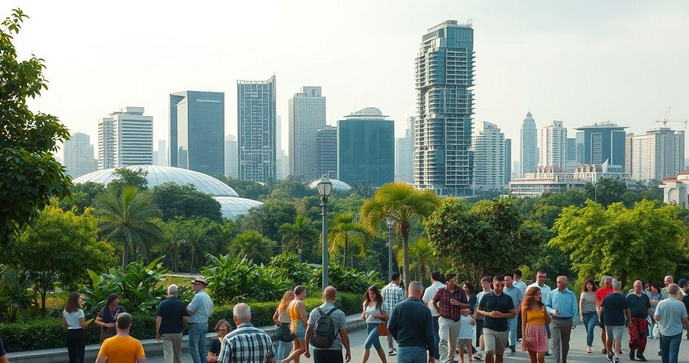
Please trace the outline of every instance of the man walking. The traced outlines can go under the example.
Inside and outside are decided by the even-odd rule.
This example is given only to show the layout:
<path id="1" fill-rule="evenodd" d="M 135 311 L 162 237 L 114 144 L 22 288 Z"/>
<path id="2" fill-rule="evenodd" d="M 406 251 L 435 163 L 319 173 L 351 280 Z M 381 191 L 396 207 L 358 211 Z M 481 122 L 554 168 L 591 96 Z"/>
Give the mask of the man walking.
<path id="1" fill-rule="evenodd" d="M 441 289 L 446 287 L 446 285 L 440 282 L 440 272 L 436 271 L 431 274 L 431 280 L 432 284 L 427 288 L 425 290 L 422 299 L 423 304 L 427 306 L 431 313 L 433 317 L 434 339 L 435 343 L 434 350 L 435 355 L 435 359 L 439 359 L 439 314 L 435 308 L 432 301 L 437 292 Z"/>
<path id="2" fill-rule="evenodd" d="M 677 284 L 672 283 L 667 286 L 668 298 L 659 302 L 655 309 L 654 319 L 659 323 L 662 363 L 677 363 L 680 344 L 682 339 L 682 325 L 687 331 L 687 339 L 689 339 L 689 324 L 687 311 L 683 303 L 680 301 L 681 295 Z"/>
<path id="3" fill-rule="evenodd" d="M 604 322 L 607 336 L 606 341 L 609 361 L 619 362 L 619 355 L 621 355 L 621 341 L 624 332 L 624 328 L 630 326 L 631 316 L 628 301 L 622 294 L 622 285 L 620 281 L 616 281 L 613 285 L 614 292 L 610 294 L 603 300 L 599 314 Z M 613 341 L 614 343 L 614 355 L 613 352 Z"/>
<path id="4" fill-rule="evenodd" d="M 189 319 L 185 304 L 178 299 L 178 285 L 170 284 L 167 289 L 167 294 L 168 298 L 160 303 L 157 310 L 156 327 L 156 340 L 162 341 L 165 363 L 181 363 L 182 347 L 182 334 L 183 330 L 187 325 Z"/>
<path id="5" fill-rule="evenodd" d="M 143 346 L 140 341 L 130 336 L 129 331 L 132 324 L 132 318 L 130 314 L 126 313 L 120 313 L 117 318 L 116 325 L 117 335 L 104 340 L 98 353 L 96 363 L 103 363 L 107 362 L 116 363 L 147 363 Z"/>
<path id="6" fill-rule="evenodd" d="M 561 275 L 556 278 L 557 289 L 550 292 L 546 300 L 546 309 L 551 316 L 550 329 L 552 336 L 552 347 L 555 363 L 562 363 L 567 361 L 571 332 L 575 325 L 573 322 L 573 317 L 578 316 L 578 306 L 575 294 L 567 288 L 568 280 L 566 276 Z"/>
<path id="7" fill-rule="evenodd" d="M 514 285 L 513 278 L 514 275 L 510 273 L 504 275 L 505 284 L 504 293 L 511 297 L 515 308 L 515 313 L 519 316 L 520 314 L 521 302 L 523 299 L 523 294 L 521 290 Z M 509 344 L 510 354 L 515 354 L 516 350 L 518 317 L 515 317 L 508 320 L 509 332 Z"/>
<path id="8" fill-rule="evenodd" d="M 274 363 L 276 354 L 271 338 L 261 330 L 254 327 L 251 323 L 252 316 L 250 306 L 244 303 L 240 303 L 233 307 L 233 319 L 237 328 L 225 336 L 222 349 L 218 359 L 218 363 L 242 363 L 246 362 L 257 363 Z"/>
<path id="9" fill-rule="evenodd" d="M 493 279 L 493 291 L 482 298 L 477 309 L 479 315 L 484 316 L 483 334 L 485 347 L 485 359 L 486 363 L 502 363 L 505 348 L 508 343 L 508 319 L 515 317 L 516 314 L 514 305 L 511 297 L 502 293 L 505 285 L 504 276 L 495 276 Z"/>
<path id="10" fill-rule="evenodd" d="M 408 299 L 395 307 L 392 311 L 388 324 L 388 330 L 398 343 L 398 350 L 397 363 L 435 363 L 435 340 L 433 334 L 433 320 L 429 309 L 425 308 L 420 300 L 424 288 L 420 282 L 416 281 L 411 283 L 408 288 Z M 426 350 L 429 354 L 427 359 Z"/>
<path id="11" fill-rule="evenodd" d="M 211 299 L 205 291 L 205 287 L 207 286 L 207 282 L 203 276 L 196 276 L 191 282 L 195 294 L 187 309 L 189 316 L 189 351 L 191 355 L 193 363 L 207 363 L 206 334 L 208 330 L 208 320 L 212 314 L 213 307 L 213 303 Z"/>
<path id="12" fill-rule="evenodd" d="M 668 292 L 668 286 L 674 283 L 674 277 L 670 275 L 667 276 L 665 276 L 664 281 L 664 286 L 661 290 L 661 296 L 663 300 L 668 298 L 670 296 Z"/>
<path id="13" fill-rule="evenodd" d="M 399 286 L 400 282 L 400 274 L 396 272 L 391 274 L 390 283 L 383 288 L 381 292 L 383 297 L 383 307 L 385 311 L 389 312 L 393 310 L 395 306 L 404 300 L 404 290 Z M 393 356 L 397 353 L 394 347 L 393 338 L 389 333 L 387 337 L 389 350 L 388 353 L 389 356 Z"/>
<path id="14" fill-rule="evenodd" d="M 351 355 L 349 338 L 346 329 L 346 317 L 343 311 L 334 306 L 337 296 L 337 291 L 333 286 L 327 286 L 323 292 L 323 304 L 312 310 L 309 316 L 305 337 L 306 347 L 305 356 L 309 357 L 309 347 L 312 343 L 312 338 L 316 333 L 314 329 L 316 324 L 326 323 L 327 319 L 321 319 L 324 315 L 330 317 L 328 324 L 332 324 L 332 333 L 334 338 L 330 347 L 314 347 L 314 352 L 313 357 L 314 363 L 343 363 L 342 350 L 344 346 L 346 354 L 345 359 L 348 363 L 351 359 Z"/>
<path id="15" fill-rule="evenodd" d="M 626 298 L 630 309 L 631 319 L 631 323 L 628 328 L 628 332 L 630 337 L 629 344 L 629 356 L 630 360 L 638 359 L 641 361 L 647 361 L 643 354 L 647 343 L 647 331 L 648 325 L 647 316 L 653 315 L 652 312 L 650 300 L 644 292 L 642 280 L 636 280 L 633 286 L 634 289 L 632 293 L 628 294 Z"/>
<path id="16" fill-rule="evenodd" d="M 445 288 L 439 289 L 433 298 L 433 305 L 439 313 L 439 339 L 440 360 L 444 363 L 453 363 L 456 351 L 456 345 L 459 334 L 461 313 L 461 308 L 468 308 L 468 300 L 466 295 L 462 288 L 457 286 L 457 275 L 452 273 L 445 276 L 447 284 Z"/>
<path id="17" fill-rule="evenodd" d="M 599 326 L 601 329 L 601 340 L 603 347 L 602 354 L 608 354 L 607 343 L 607 336 L 605 327 L 604 316 L 600 312 L 600 308 L 602 303 L 604 299 L 614 291 L 612 287 L 612 282 L 613 278 L 610 276 L 604 276 L 601 281 L 601 287 L 597 290 L 595 295 L 596 303 L 596 307 L 598 314 Z"/>
<path id="18" fill-rule="evenodd" d="M 514 280 L 513 285 L 521 290 L 522 296 L 525 296 L 527 287 L 526 283 L 522 281 L 522 271 L 519 269 L 514 269 Z M 517 340 L 521 342 L 522 336 L 522 318 L 521 313 L 517 313 Z"/>

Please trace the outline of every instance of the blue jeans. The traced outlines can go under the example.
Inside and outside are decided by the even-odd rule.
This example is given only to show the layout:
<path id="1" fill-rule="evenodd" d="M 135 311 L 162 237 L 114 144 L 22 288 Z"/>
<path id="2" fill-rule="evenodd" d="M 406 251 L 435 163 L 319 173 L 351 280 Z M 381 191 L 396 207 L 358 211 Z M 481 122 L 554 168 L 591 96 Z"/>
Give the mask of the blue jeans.
<path id="1" fill-rule="evenodd" d="M 434 349 L 435 347 L 435 352 L 434 356 L 437 361 L 440 357 L 439 352 L 439 343 L 440 339 L 439 332 L 439 316 L 435 316 L 437 317 L 433 317 L 434 337 L 435 344 Z"/>
<path id="2" fill-rule="evenodd" d="M 367 326 L 368 336 L 366 340 L 364 345 L 365 349 L 369 349 L 373 346 L 378 350 L 382 349 L 382 347 L 379 340 L 379 336 L 378 323 L 368 323 Z"/>
<path id="3" fill-rule="evenodd" d="M 277 354 L 277 358 L 278 362 L 281 361 L 288 356 L 291 351 L 293 347 L 293 345 L 291 342 L 287 342 L 279 341 Z"/>
<path id="4" fill-rule="evenodd" d="M 397 351 L 397 363 L 427 363 L 427 349 L 423 347 L 413 346 L 398 346 Z"/>
<path id="5" fill-rule="evenodd" d="M 509 347 L 513 348 L 516 346 L 517 338 L 517 324 L 518 320 L 515 316 L 515 318 L 508 319 L 509 335 Z"/>
<path id="6" fill-rule="evenodd" d="M 660 335 L 661 349 L 661 355 L 663 363 L 677 363 L 680 344 L 682 339 L 682 333 L 677 335 L 671 336 Z"/>
<path id="7" fill-rule="evenodd" d="M 583 322 L 586 329 L 587 335 L 587 346 L 591 348 L 594 338 L 594 330 L 598 323 L 598 317 L 596 312 L 591 312 L 587 313 L 583 313 Z"/>
<path id="8" fill-rule="evenodd" d="M 207 356 L 206 339 L 206 334 L 208 330 L 208 323 L 193 323 L 189 325 L 189 351 L 191 355 L 193 363 L 207 363 L 206 356 Z"/>

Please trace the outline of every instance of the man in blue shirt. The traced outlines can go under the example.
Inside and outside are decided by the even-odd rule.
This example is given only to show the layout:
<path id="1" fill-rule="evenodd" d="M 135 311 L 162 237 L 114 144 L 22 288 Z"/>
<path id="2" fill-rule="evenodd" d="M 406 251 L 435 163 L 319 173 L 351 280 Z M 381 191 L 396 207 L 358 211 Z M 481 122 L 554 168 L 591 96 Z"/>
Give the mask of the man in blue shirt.
<path id="1" fill-rule="evenodd" d="M 205 291 L 207 284 L 205 278 L 201 276 L 197 276 L 191 281 L 195 294 L 187 309 L 189 317 L 189 349 L 193 363 L 207 363 L 206 334 L 208 330 L 208 318 L 212 315 L 213 303 L 211 299 Z"/>
<path id="2" fill-rule="evenodd" d="M 162 342 L 165 361 L 168 362 L 181 363 L 182 349 L 182 335 L 184 327 L 188 325 L 188 314 L 185 304 L 178 297 L 178 285 L 170 284 L 167 289 L 168 298 L 160 303 L 157 310 L 156 327 L 156 339 Z"/>
<path id="3" fill-rule="evenodd" d="M 569 344 L 571 336 L 571 330 L 576 326 L 573 322 L 573 317 L 578 316 L 578 307 L 575 294 L 567 288 L 568 280 L 567 276 L 558 276 L 556 280 L 557 289 L 550 292 L 545 299 L 546 309 L 551 316 L 550 329 L 552 337 L 552 348 L 555 363 L 559 363 L 566 362 L 569 349 Z"/>
<path id="4" fill-rule="evenodd" d="M 523 294 L 520 288 L 514 284 L 513 275 L 512 273 L 507 273 L 504 277 L 505 284 L 504 293 L 511 297 L 514 305 L 517 316 L 521 316 L 520 311 L 521 303 L 523 299 Z M 517 333 L 517 329 L 518 317 L 513 317 L 515 318 L 508 319 L 509 331 L 509 346 L 511 354 L 515 354 L 516 350 Z"/>

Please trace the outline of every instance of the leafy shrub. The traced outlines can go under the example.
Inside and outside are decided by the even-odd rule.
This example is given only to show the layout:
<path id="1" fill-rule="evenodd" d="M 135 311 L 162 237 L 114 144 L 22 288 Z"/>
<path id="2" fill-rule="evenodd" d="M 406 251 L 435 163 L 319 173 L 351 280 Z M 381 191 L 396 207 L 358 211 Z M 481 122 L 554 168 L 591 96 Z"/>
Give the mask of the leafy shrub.
<path id="1" fill-rule="evenodd" d="M 291 281 L 295 285 L 309 285 L 312 281 L 312 277 L 314 268 L 304 263 L 298 263 L 298 256 L 294 253 L 285 253 L 273 257 L 268 267 L 279 276 Z"/>
<path id="2" fill-rule="evenodd" d="M 377 271 L 363 272 L 357 270 L 353 268 L 346 268 L 340 265 L 330 263 L 328 271 L 328 283 L 339 291 L 342 292 L 349 292 L 359 294 L 363 294 L 372 285 L 382 285 L 383 283 Z M 312 279 L 317 286 L 322 286 L 322 268 L 315 268 L 313 272 Z"/>
<path id="3" fill-rule="evenodd" d="M 24 274 L 19 273 L 17 270 L 7 270 L 2 272 L 0 280 L 0 317 L 7 322 L 15 322 L 19 316 L 26 318 L 37 311 L 38 306 L 35 293 L 30 290 L 31 284 Z"/>
<path id="4" fill-rule="evenodd" d="M 84 296 L 83 304 L 86 312 L 95 312 L 106 304 L 108 295 L 113 292 L 120 296 L 120 303 L 128 311 L 154 311 L 159 302 L 166 297 L 166 290 L 162 282 L 167 271 L 161 261 L 161 256 L 147 265 L 137 261 L 129 264 L 124 272 L 118 268 L 111 268 L 109 272 L 99 275 L 89 270 L 90 281 L 89 285 L 79 290 Z"/>

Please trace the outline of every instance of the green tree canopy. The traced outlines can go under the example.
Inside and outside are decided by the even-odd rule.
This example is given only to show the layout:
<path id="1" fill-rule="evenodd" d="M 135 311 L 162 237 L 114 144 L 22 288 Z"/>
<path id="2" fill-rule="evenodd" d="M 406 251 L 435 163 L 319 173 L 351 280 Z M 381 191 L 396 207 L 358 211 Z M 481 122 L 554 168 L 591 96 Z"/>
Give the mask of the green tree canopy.
<path id="1" fill-rule="evenodd" d="M 283 252 L 287 252 L 293 244 L 296 248 L 299 263 L 303 262 L 303 250 L 314 245 L 319 235 L 318 230 L 315 226 L 313 221 L 299 214 L 296 218 L 294 223 L 285 223 L 280 226 L 279 233 L 282 234 Z"/>
<path id="2" fill-rule="evenodd" d="M 584 194 L 588 200 L 589 199 L 601 204 L 605 207 L 613 203 L 622 201 L 623 196 L 627 190 L 626 182 L 617 179 L 607 178 L 602 178 L 596 183 L 587 183 L 584 189 Z"/>
<path id="3" fill-rule="evenodd" d="M 550 243 L 570 256 L 573 269 L 582 279 L 596 277 L 601 274 L 609 274 L 621 280 L 625 287 L 629 281 L 639 279 L 661 281 L 664 275 L 675 272 L 678 262 L 687 260 L 685 233 L 686 229 L 681 221 L 677 218 L 680 207 L 671 205 L 657 207 L 657 202 L 641 201 L 629 210 L 621 203 L 613 203 L 605 210 L 603 206 L 588 200 L 584 208 L 568 207 L 564 209 L 560 218 L 555 224 L 554 229 L 558 234 Z"/>
<path id="4" fill-rule="evenodd" d="M 265 198 L 270 192 L 269 187 L 256 182 L 238 179 L 227 177 L 221 175 L 217 175 L 216 178 L 220 180 L 226 184 L 234 189 L 241 197 L 246 198 L 258 200 Z"/>
<path id="5" fill-rule="evenodd" d="M 268 263 L 273 255 L 273 249 L 275 243 L 262 235 L 258 232 L 253 230 L 248 230 L 234 237 L 230 245 L 230 255 L 237 257 L 242 257 L 246 256 L 247 259 L 252 261 L 257 264 Z"/>
<path id="6" fill-rule="evenodd" d="M 57 281 L 66 289 L 83 280 L 87 277 L 88 270 L 103 272 L 116 261 L 114 257 L 114 248 L 107 243 L 97 240 L 98 230 L 96 219 L 91 213 L 91 209 L 86 209 L 83 215 L 79 216 L 70 211 L 64 212 L 58 205 L 56 200 L 39 213 L 35 225 L 26 229 L 18 236 L 16 245 L 10 259 L 11 264 L 28 272 L 36 290 L 40 293 L 44 317 L 46 294 L 53 290 Z"/>
<path id="7" fill-rule="evenodd" d="M 291 223 L 296 220 L 297 212 L 295 205 L 291 202 L 268 200 L 264 205 L 251 209 L 248 214 L 242 217 L 243 230 L 252 230 L 257 231 L 265 236 L 269 239 L 274 241 L 278 241 L 282 239 L 278 229 L 285 223 Z"/>
<path id="8" fill-rule="evenodd" d="M 167 221 L 177 216 L 185 218 L 207 218 L 216 222 L 222 222 L 222 214 L 220 208 L 220 203 L 215 200 L 211 196 L 199 191 L 191 184 L 180 185 L 170 182 L 154 187 L 152 194 L 153 200 L 161 209 L 163 221 Z"/>
<path id="9" fill-rule="evenodd" d="M 355 245 L 359 251 L 358 257 L 364 258 L 370 245 L 371 239 L 368 233 L 361 222 L 354 221 L 354 216 L 350 213 L 343 213 L 334 216 L 332 223 L 329 226 L 328 238 L 329 250 L 330 255 L 334 255 L 342 249 L 343 262 L 343 266 L 347 268 L 347 259 L 350 252 L 350 246 Z"/>
<path id="10" fill-rule="evenodd" d="M 93 206 L 94 199 L 106 189 L 101 183 L 87 182 L 74 185 L 70 188 L 70 195 L 60 201 L 60 206 L 65 210 L 72 210 L 72 208 L 76 208 L 76 213 L 80 214 L 84 212 L 86 208 Z"/>
<path id="11" fill-rule="evenodd" d="M 11 15 L 0 23 L 0 164 L 0 227 L 0 250 L 12 241 L 15 235 L 45 207 L 53 196 L 60 197 L 67 195 L 71 182 L 69 177 L 65 175 L 65 169 L 51 154 L 57 150 L 57 144 L 69 139 L 69 132 L 57 117 L 42 113 L 34 113 L 28 108 L 27 99 L 39 97 L 42 90 L 46 90 L 48 83 L 43 74 L 45 67 L 44 60 L 35 56 L 23 61 L 18 60 L 13 38 L 20 30 L 24 19 L 29 18 L 19 9 L 14 9 Z"/>
<path id="12" fill-rule="evenodd" d="M 121 191 L 124 186 L 133 186 L 139 189 L 143 190 L 147 189 L 148 182 L 147 177 L 147 171 L 143 169 L 132 170 L 127 168 L 117 168 L 114 172 L 114 174 L 117 178 L 111 181 L 108 185 L 108 189 L 113 189 L 117 191 Z"/>

